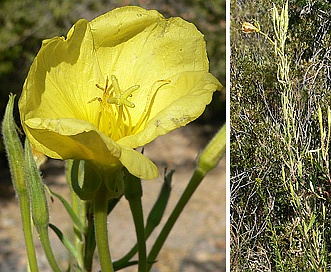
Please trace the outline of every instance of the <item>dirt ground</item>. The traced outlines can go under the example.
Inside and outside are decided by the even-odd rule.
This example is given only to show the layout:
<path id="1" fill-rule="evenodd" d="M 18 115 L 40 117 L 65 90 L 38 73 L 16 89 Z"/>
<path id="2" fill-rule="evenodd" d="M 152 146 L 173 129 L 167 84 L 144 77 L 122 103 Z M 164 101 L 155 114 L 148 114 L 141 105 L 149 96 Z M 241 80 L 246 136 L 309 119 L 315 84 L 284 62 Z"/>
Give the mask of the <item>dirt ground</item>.
<path id="1" fill-rule="evenodd" d="M 158 261 L 153 268 L 152 272 L 168 272 L 172 271 L 193 272 L 209 272 L 225 271 L 226 229 L 225 186 L 225 158 L 223 158 L 217 168 L 210 172 L 195 193 L 175 225 L 159 256 Z M 145 155 L 152 159 L 163 173 L 165 167 L 176 170 L 172 183 L 173 189 L 165 217 L 167 218 L 186 185 L 193 171 L 197 155 L 215 130 L 213 126 L 191 124 L 159 138 L 145 147 Z M 7 271 L 16 272 L 26 271 L 26 262 L 24 242 L 18 205 L 13 189 L 6 180 L 6 176 L 2 176 L 0 191 L 0 271 Z M 109 217 L 108 222 L 111 252 L 114 259 L 118 259 L 129 250 L 135 242 L 135 234 L 126 199 L 122 199 L 116 208 Z M 63 161 L 49 160 L 44 171 L 45 181 L 51 189 L 69 199 L 69 193 L 64 175 Z M 66 234 L 71 233 L 71 221 L 58 200 L 49 204 L 51 217 L 50 222 L 56 225 Z M 147 215 L 157 196 L 162 183 L 162 175 L 154 180 L 143 182 L 144 195 L 143 200 L 145 215 Z M 51 232 L 51 239 L 57 259 L 61 261 L 61 265 L 64 271 L 69 258 L 67 252 L 55 236 Z M 48 265 L 40 244 L 36 235 L 35 243 L 37 250 L 40 271 L 45 272 L 51 271 Z M 161 229 L 159 226 L 155 233 L 149 239 L 149 246 Z M 121 270 L 124 271 L 136 271 L 137 267 Z M 94 268 L 97 272 L 99 268 L 97 264 Z M 160 225 L 164 225 L 164 219 Z"/>

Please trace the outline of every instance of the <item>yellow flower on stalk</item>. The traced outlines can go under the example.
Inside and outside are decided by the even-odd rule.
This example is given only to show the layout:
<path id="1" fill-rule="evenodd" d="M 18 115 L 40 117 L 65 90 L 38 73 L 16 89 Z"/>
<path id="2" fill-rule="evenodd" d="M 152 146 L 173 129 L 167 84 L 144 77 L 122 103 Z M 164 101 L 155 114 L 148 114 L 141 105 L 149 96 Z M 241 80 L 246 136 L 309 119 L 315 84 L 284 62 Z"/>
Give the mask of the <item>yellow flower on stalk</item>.
<path id="1" fill-rule="evenodd" d="M 147 158 L 134 149 L 152 141 L 157 137 L 186 124 L 200 116 L 211 99 L 214 91 L 221 88 L 219 81 L 208 72 L 209 67 L 203 35 L 193 25 L 179 18 L 166 19 L 156 11 L 131 6 L 115 9 L 89 22 L 83 19 L 79 20 L 69 31 L 66 37 L 56 37 L 43 41 L 42 46 L 31 67 L 25 82 L 19 104 L 21 120 L 26 135 L 36 150 L 56 159 L 79 159 L 88 161 L 97 167 L 126 167 L 130 173 L 140 178 L 149 179 L 156 177 L 158 173 L 156 166 Z"/>
<path id="2" fill-rule="evenodd" d="M 247 22 L 244 22 L 242 25 L 242 31 L 245 33 L 259 32 L 259 29 L 252 24 Z"/>

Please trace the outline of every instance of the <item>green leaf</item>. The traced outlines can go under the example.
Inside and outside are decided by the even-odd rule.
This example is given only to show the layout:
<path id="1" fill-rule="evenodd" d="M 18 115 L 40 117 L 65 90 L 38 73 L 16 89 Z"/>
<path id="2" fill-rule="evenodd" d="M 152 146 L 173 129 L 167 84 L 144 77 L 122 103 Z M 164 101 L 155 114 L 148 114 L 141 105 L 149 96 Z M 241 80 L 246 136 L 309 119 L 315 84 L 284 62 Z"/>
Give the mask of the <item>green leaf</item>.
<path id="1" fill-rule="evenodd" d="M 49 226 L 55 233 L 58 237 L 62 243 L 72 255 L 77 261 L 78 255 L 78 254 L 75 248 L 70 242 L 63 234 L 60 229 L 59 229 L 54 225 L 53 224 L 49 224 Z"/>
<path id="2" fill-rule="evenodd" d="M 165 211 L 171 192 L 171 187 L 172 177 L 175 171 L 173 170 L 166 174 L 166 169 L 165 172 L 164 182 L 157 200 L 154 205 L 149 214 L 146 223 L 146 236 L 148 237 L 159 224 L 160 223 Z"/>
<path id="3" fill-rule="evenodd" d="M 311 228 L 315 221 L 316 217 L 316 216 L 317 215 L 313 214 L 308 226 L 307 231 L 308 232 Z"/>
<path id="4" fill-rule="evenodd" d="M 67 201 L 60 195 L 56 193 L 51 190 L 50 191 L 52 194 L 53 195 L 59 199 L 67 211 L 69 215 L 73 221 L 75 225 L 80 231 L 82 233 L 86 233 L 86 228 L 85 228 L 80 220 L 77 215 Z"/>

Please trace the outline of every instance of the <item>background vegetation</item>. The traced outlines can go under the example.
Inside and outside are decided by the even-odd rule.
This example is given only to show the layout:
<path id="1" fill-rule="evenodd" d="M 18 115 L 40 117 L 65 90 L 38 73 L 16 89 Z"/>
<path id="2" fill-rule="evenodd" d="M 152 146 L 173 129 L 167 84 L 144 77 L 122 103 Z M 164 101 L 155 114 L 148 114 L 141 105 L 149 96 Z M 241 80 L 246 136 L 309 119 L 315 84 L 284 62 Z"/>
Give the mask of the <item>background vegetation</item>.
<path id="1" fill-rule="evenodd" d="M 160 0 L 151 1 L 147 0 L 76 0 L 18 0 L 14 1 L 8 0 L 1 0 L 0 5 L 0 116 L 3 116 L 4 108 L 8 100 L 9 92 L 20 94 L 28 70 L 41 45 L 41 40 L 57 36 L 65 36 L 67 32 L 78 19 L 83 18 L 90 20 L 116 7 L 127 5 L 137 5 L 149 9 L 156 9 L 166 17 L 179 16 L 195 24 L 204 35 L 207 42 L 207 49 L 210 61 L 210 71 L 225 85 L 225 0 L 196 0 L 192 1 Z M 225 120 L 225 102 L 220 100 L 220 94 L 216 94 L 213 104 L 202 119 L 209 122 L 215 121 L 218 125 Z M 0 156 L 2 164 L 5 164 L 4 156 Z M 0 151 L 4 152 L 0 141 Z"/>
<path id="2" fill-rule="evenodd" d="M 331 267 L 331 204 L 330 149 L 331 116 L 330 112 L 331 88 L 331 19 L 330 11 L 331 5 L 329 1 L 289 0 L 289 27 L 285 50 L 289 66 L 289 81 L 285 84 L 281 83 L 277 77 L 278 68 L 281 64 L 280 59 L 276 56 L 274 47 L 263 36 L 256 33 L 241 33 L 241 24 L 245 21 L 251 22 L 258 21 L 263 32 L 275 39 L 272 21 L 272 2 L 264 0 L 231 0 L 231 236 L 231 271 L 330 271 Z M 273 0 L 279 12 L 285 1 Z"/>

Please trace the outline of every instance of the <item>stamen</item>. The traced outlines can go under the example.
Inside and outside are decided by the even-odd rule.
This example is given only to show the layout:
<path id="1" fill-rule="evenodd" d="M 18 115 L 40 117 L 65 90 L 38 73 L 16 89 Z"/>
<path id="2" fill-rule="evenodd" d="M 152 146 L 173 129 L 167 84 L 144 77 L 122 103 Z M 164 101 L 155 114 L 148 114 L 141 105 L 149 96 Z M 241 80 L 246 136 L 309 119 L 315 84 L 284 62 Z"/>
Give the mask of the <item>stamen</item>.
<path id="1" fill-rule="evenodd" d="M 140 85 L 135 85 L 122 92 L 119 85 L 118 79 L 113 75 L 110 76 L 111 84 L 109 85 L 109 80 L 107 76 L 106 81 L 105 88 L 98 84 L 95 84 L 97 88 L 103 91 L 102 97 L 96 97 L 89 101 L 88 103 L 99 101 L 100 105 L 100 114 L 98 120 L 98 126 L 101 131 L 103 131 L 113 139 L 116 140 L 126 135 L 126 133 L 132 129 L 132 122 L 130 114 L 128 108 L 134 108 L 135 104 L 128 100 L 129 97 L 132 97 L 132 93 L 140 88 Z M 111 115 L 106 118 L 101 117 L 105 111 Z M 128 118 L 128 123 L 126 126 L 124 123 Z M 108 121 L 108 124 L 104 123 Z"/>

